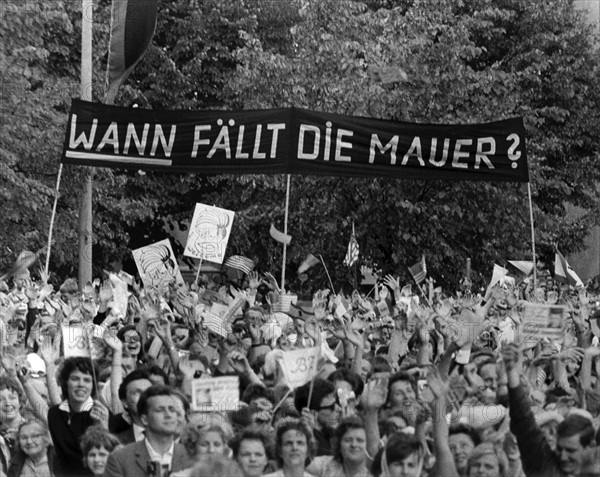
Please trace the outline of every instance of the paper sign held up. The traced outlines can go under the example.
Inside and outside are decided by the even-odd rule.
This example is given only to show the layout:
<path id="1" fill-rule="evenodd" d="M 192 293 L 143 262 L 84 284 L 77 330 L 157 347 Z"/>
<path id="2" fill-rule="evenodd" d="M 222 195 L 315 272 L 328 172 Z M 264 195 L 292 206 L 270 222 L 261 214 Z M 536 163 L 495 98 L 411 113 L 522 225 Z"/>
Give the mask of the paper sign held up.
<path id="1" fill-rule="evenodd" d="M 517 328 L 516 336 L 518 341 L 522 341 L 526 347 L 531 347 L 536 346 L 537 342 L 545 338 L 552 342 L 562 342 L 564 335 L 564 325 L 567 312 L 566 306 L 529 303 L 527 303 L 524 308 L 522 316 L 522 322 Z"/>
<path id="2" fill-rule="evenodd" d="M 203 204 L 197 202 L 194 212 L 184 253 L 185 256 L 196 258 L 222 264 L 223 262 L 234 218 L 235 212 L 229 210 Z"/>
<path id="3" fill-rule="evenodd" d="M 224 376 L 222 377 L 196 379 L 192 381 L 192 409 L 196 411 L 205 412 L 216 412 L 237 410 L 240 404 L 239 397 L 239 376 Z"/>
<path id="4" fill-rule="evenodd" d="M 62 341 L 64 354 L 65 358 L 74 357 L 91 357 L 89 342 L 86 331 L 83 326 L 78 326 L 72 325 L 68 326 L 62 325 Z"/>
<path id="5" fill-rule="evenodd" d="M 145 246 L 132 251 L 138 271 L 145 287 L 161 290 L 166 288 L 172 281 L 183 284 L 184 282 L 179 269 L 178 263 L 168 238 L 150 245 Z"/>
<path id="6" fill-rule="evenodd" d="M 281 361 L 281 367 L 286 379 L 287 384 L 293 389 L 299 387 L 313 379 L 317 373 L 318 360 L 320 355 L 320 347 L 314 347 L 284 352 Z"/>

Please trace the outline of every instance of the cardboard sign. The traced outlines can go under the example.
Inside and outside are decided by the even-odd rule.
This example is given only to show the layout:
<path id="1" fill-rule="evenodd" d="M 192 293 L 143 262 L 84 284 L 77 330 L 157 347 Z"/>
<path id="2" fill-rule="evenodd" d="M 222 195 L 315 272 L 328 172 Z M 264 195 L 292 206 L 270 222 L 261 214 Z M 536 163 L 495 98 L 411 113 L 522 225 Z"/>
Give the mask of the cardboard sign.
<path id="1" fill-rule="evenodd" d="M 196 411 L 205 412 L 216 412 L 237 410 L 240 404 L 239 397 L 239 376 L 222 376 L 224 377 L 206 378 L 200 378 L 192 381 L 192 409 Z"/>
<path id="2" fill-rule="evenodd" d="M 65 358 L 74 357 L 91 357 L 89 342 L 86 330 L 83 326 L 77 325 L 70 325 L 68 326 L 62 325 L 62 336 L 63 350 Z"/>
<path id="3" fill-rule="evenodd" d="M 197 203 L 195 208 L 193 217 L 190 227 L 184 254 L 186 256 L 222 264 L 223 262 L 232 226 L 235 213 L 232 211 L 199 203 Z"/>
<path id="4" fill-rule="evenodd" d="M 320 351 L 319 347 L 308 348 L 284 352 L 281 361 L 281 367 L 288 385 L 293 389 L 299 387 L 313 379 L 317 374 L 317 368 Z"/>
<path id="5" fill-rule="evenodd" d="M 516 335 L 517 341 L 523 342 L 526 347 L 533 347 L 541 340 L 545 338 L 552 342 L 562 342 L 564 335 L 564 325 L 568 310 L 566 306 L 531 303 L 527 303 L 524 308 L 522 315 L 522 322 L 517 328 Z"/>
<path id="6" fill-rule="evenodd" d="M 179 284 L 183 284 L 184 282 L 179 269 L 178 263 L 168 238 L 150 245 L 145 246 L 132 251 L 133 256 L 141 278 L 145 287 L 160 290 L 166 289 L 170 283 L 174 281 Z"/>

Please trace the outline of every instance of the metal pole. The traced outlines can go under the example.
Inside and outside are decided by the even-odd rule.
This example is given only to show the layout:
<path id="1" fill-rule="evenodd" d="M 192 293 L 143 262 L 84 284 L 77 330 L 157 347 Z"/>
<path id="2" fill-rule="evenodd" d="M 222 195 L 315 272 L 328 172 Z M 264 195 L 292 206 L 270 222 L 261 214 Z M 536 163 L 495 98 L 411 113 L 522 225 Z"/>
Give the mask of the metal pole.
<path id="1" fill-rule="evenodd" d="M 284 228 L 284 234 L 287 235 L 288 231 L 288 219 L 289 207 L 290 185 L 290 179 L 291 175 L 289 174 L 287 175 L 286 194 L 285 205 Z M 281 287 L 282 293 L 285 293 L 285 272 L 286 264 L 287 246 L 284 242 L 283 247 L 282 265 L 281 280 Z"/>
<path id="2" fill-rule="evenodd" d="M 85 284 L 92 281 L 92 191 L 93 187 L 92 172 L 86 173 L 84 185 L 80 197 L 79 220 L 79 287 L 84 288 Z M 81 55 L 81 72 L 80 95 L 81 99 L 87 101 L 92 101 L 92 45 L 93 23 L 93 0 L 82 0 L 82 32 Z"/>

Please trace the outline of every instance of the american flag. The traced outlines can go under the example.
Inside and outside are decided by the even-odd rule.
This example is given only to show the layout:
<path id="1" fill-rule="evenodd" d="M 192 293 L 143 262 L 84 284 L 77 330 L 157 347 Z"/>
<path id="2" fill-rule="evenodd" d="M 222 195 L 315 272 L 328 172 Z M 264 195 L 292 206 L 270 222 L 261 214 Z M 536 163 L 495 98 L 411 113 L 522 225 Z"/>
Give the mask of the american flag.
<path id="1" fill-rule="evenodd" d="M 246 257 L 239 255 L 230 256 L 226 261 L 224 265 L 233 269 L 239 270 L 245 274 L 249 274 L 255 267 L 255 263 L 250 259 Z"/>
<path id="2" fill-rule="evenodd" d="M 422 283 L 425 279 L 427 275 L 427 269 L 426 265 L 425 256 L 423 255 L 421 260 L 417 263 L 410 267 L 409 266 L 409 271 L 416 283 L 418 284 Z"/>
<path id="3" fill-rule="evenodd" d="M 358 260 L 359 256 L 359 247 L 354 231 L 354 225 L 353 230 L 348 246 L 347 252 L 343 264 L 349 267 L 353 266 Z"/>

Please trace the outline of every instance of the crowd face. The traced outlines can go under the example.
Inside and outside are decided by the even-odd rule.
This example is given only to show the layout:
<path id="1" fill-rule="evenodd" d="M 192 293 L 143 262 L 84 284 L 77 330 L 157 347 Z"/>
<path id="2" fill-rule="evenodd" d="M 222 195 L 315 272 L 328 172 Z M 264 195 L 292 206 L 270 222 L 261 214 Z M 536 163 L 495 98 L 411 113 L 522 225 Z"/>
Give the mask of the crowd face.
<path id="1" fill-rule="evenodd" d="M 341 410 L 334 393 L 331 393 L 323 398 L 320 404 L 320 408 L 317 412 L 317 420 L 320 425 L 328 430 L 332 430 L 336 429 L 339 423 Z"/>
<path id="2" fill-rule="evenodd" d="M 557 449 L 556 448 L 557 442 L 557 429 L 558 425 L 556 421 L 551 421 L 541 426 L 541 430 L 548 443 L 553 450 Z"/>
<path id="3" fill-rule="evenodd" d="M 389 469 L 390 477 L 419 477 L 421 473 L 422 467 L 422 459 L 420 459 L 418 453 L 416 452 L 406 457 L 406 458 L 401 461 L 397 461 L 390 463 L 388 467 Z"/>
<path id="4" fill-rule="evenodd" d="M 67 382 L 67 386 L 69 401 L 73 404 L 83 404 L 90 398 L 93 390 L 93 383 L 91 375 L 75 369 L 69 376 Z"/>
<path id="5" fill-rule="evenodd" d="M 110 453 L 103 445 L 98 447 L 94 447 L 87 453 L 86 458 L 87 467 L 91 470 L 94 476 L 102 476 L 104 473 L 106 465 Z"/>
<path id="6" fill-rule="evenodd" d="M 147 415 L 140 416 L 142 422 L 146 429 L 157 435 L 167 436 L 171 436 L 175 434 L 179 425 L 180 414 L 179 407 L 175 397 L 171 395 L 161 395 L 148 398 L 148 410 Z"/>
<path id="7" fill-rule="evenodd" d="M 261 477 L 268 461 L 266 451 L 263 442 L 259 440 L 254 440 L 244 439 L 240 443 L 237 460 L 243 472 L 245 477 Z"/>
<path id="8" fill-rule="evenodd" d="M 291 429 L 281 435 L 281 458 L 283 462 L 283 468 L 289 468 L 304 467 L 308 453 L 308 444 L 306 436 L 302 431 Z"/>
<path id="9" fill-rule="evenodd" d="M 340 449 L 344 464 L 345 463 L 358 464 L 365 463 L 367 454 L 366 441 L 366 434 L 364 429 L 349 429 L 343 436 L 340 443 Z"/>
<path id="10" fill-rule="evenodd" d="M 208 431 L 201 434 L 196 444 L 196 453 L 198 456 L 215 454 L 218 455 L 225 455 L 227 451 L 227 446 L 223 439 L 222 435 L 217 431 Z"/>
<path id="11" fill-rule="evenodd" d="M 0 392 L 0 422 L 9 422 L 18 417 L 20 412 L 20 406 L 19 397 L 16 391 L 9 389 L 2 389 Z"/>
<path id="12" fill-rule="evenodd" d="M 556 448 L 559 458 L 561 470 L 567 474 L 573 474 L 578 469 L 581 459 L 581 453 L 583 447 L 580 441 L 580 434 L 576 434 L 569 437 L 558 437 Z"/>
<path id="13" fill-rule="evenodd" d="M 495 392 L 497 388 L 497 368 L 495 363 L 490 363 L 483 366 L 480 371 L 480 375 L 486 387 L 491 390 Z"/>
<path id="14" fill-rule="evenodd" d="M 131 356 L 137 357 L 141 350 L 141 339 L 139 335 L 135 330 L 131 330 L 126 332 L 123 336 L 123 342 L 125 346 L 125 352 Z"/>
<path id="15" fill-rule="evenodd" d="M 45 431 L 38 424 L 32 423 L 34 424 L 29 424 L 22 427 L 19 432 L 18 439 L 20 449 L 29 457 L 34 458 L 41 455 L 47 451 L 48 441 Z"/>
<path id="16" fill-rule="evenodd" d="M 139 379 L 130 382 L 127 386 L 126 391 L 126 397 L 124 406 L 131 416 L 137 416 L 137 406 L 141 393 L 152 385 L 151 381 L 147 379 Z"/>
<path id="17" fill-rule="evenodd" d="M 469 457 L 475 446 L 471 437 L 463 433 L 457 433 L 449 436 L 449 446 L 452 453 L 455 464 L 459 472 L 464 471 L 467 467 Z"/>
<path id="18" fill-rule="evenodd" d="M 479 457 L 471 462 L 469 473 L 468 477 L 500 477 L 500 467 L 498 457 L 492 454 L 484 454 Z"/>
<path id="19" fill-rule="evenodd" d="M 390 403 L 392 408 L 397 408 L 401 407 L 408 402 L 412 402 L 416 401 L 416 395 L 412 386 L 410 382 L 402 380 L 393 383 L 390 387 Z"/>

